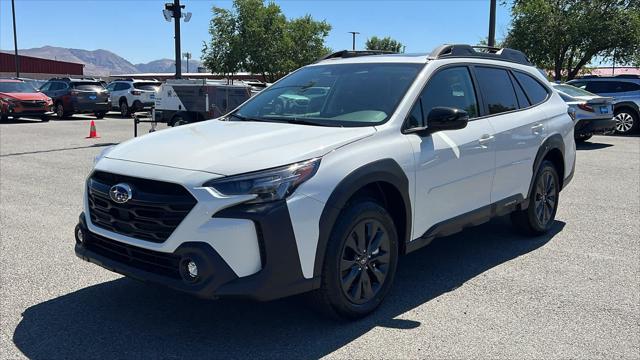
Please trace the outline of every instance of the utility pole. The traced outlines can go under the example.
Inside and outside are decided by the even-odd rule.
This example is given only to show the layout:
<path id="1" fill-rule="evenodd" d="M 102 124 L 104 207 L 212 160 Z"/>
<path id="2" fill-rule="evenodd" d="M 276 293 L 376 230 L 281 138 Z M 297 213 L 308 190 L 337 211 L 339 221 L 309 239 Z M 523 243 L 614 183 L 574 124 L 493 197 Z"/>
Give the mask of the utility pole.
<path id="1" fill-rule="evenodd" d="M 181 67 L 181 63 L 180 24 L 180 20 L 183 16 L 186 23 L 190 20 L 192 14 L 190 12 L 182 13 L 181 9 L 184 9 L 185 5 L 180 5 L 180 0 L 174 0 L 173 3 L 165 3 L 165 9 L 163 12 L 165 19 L 170 22 L 173 17 L 175 29 L 174 28 L 175 50 L 175 67 L 176 69 L 175 78 L 179 80 L 182 76 Z"/>
<path id="2" fill-rule="evenodd" d="M 15 1 L 13 0 L 12 1 L 11 3 L 12 7 L 13 27 L 14 43 L 15 59 L 16 77 L 20 77 L 20 61 L 18 55 L 17 35 L 16 30 L 15 6 Z"/>
<path id="3" fill-rule="evenodd" d="M 356 51 L 355 50 L 355 39 L 357 34 L 361 34 L 359 32 L 351 31 L 349 32 L 347 32 L 352 34 L 352 50 Z"/>
<path id="4" fill-rule="evenodd" d="M 496 10 L 496 0 L 490 0 L 490 8 L 489 27 L 488 42 L 487 42 L 489 47 L 494 47 L 495 45 L 495 32 Z"/>

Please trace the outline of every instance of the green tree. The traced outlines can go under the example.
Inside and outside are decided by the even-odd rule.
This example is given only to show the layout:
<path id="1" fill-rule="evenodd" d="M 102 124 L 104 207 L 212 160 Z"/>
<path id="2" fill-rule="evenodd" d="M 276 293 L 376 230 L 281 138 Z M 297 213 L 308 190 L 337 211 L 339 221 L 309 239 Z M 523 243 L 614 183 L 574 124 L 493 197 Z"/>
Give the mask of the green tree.
<path id="1" fill-rule="evenodd" d="M 261 0 L 234 0 L 232 11 L 214 7 L 210 27 L 211 40 L 208 44 L 204 43 L 202 57 L 203 63 L 214 72 L 229 74 L 229 70 L 243 70 L 262 75 L 265 81 L 273 81 L 289 72 L 314 61 L 327 52 L 323 42 L 332 27 L 324 21 L 316 21 L 309 15 L 288 21 L 278 5 L 272 2 L 266 4 Z"/>
<path id="2" fill-rule="evenodd" d="M 640 0 L 593 0 L 589 1 L 573 0 L 515 0 L 511 8 L 512 18 L 512 26 L 505 40 L 505 46 L 518 49 L 526 53 L 530 60 L 538 66 L 547 69 L 553 69 L 555 80 L 572 79 L 587 65 L 594 59 L 611 59 L 614 53 L 616 64 L 630 64 L 637 60 L 640 52 Z"/>
<path id="3" fill-rule="evenodd" d="M 398 53 L 403 52 L 403 44 L 395 40 L 390 37 L 378 38 L 377 36 L 373 36 L 367 40 L 365 45 L 367 50 L 378 50 L 391 52 Z"/>
<path id="4" fill-rule="evenodd" d="M 213 72 L 225 75 L 230 75 L 239 71 L 242 64 L 241 48 L 239 43 L 238 30 L 236 19 L 233 13 L 225 9 L 215 7 L 212 9 L 214 16 L 210 22 L 209 31 L 211 38 L 210 43 L 203 42 L 202 56 L 203 64 Z"/>

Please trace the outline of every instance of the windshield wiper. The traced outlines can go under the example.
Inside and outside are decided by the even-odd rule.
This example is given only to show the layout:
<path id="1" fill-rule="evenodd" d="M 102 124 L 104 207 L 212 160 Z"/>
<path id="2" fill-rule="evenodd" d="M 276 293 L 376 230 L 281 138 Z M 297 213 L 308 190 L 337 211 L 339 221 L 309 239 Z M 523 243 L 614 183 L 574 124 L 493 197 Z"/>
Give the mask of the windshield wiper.
<path id="1" fill-rule="evenodd" d="M 229 113 L 231 114 L 227 114 L 226 116 L 227 120 L 229 117 L 234 117 L 242 121 L 255 121 L 259 122 L 264 120 L 259 119 L 246 117 L 239 115 L 235 113 Z"/>
<path id="2" fill-rule="evenodd" d="M 265 118 L 265 121 L 269 121 L 284 122 L 292 124 L 310 125 L 315 126 L 332 126 L 325 123 L 320 122 L 303 118 L 298 118 L 278 117 L 268 117 L 270 118 Z"/>

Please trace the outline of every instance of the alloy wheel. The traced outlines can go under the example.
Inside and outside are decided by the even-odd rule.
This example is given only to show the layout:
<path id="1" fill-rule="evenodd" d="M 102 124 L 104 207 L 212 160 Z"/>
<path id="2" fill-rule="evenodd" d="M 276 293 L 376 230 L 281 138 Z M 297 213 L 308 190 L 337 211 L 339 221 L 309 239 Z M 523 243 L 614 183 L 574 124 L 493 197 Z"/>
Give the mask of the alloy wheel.
<path id="1" fill-rule="evenodd" d="M 391 258 L 390 253 L 391 244 L 387 229 L 378 221 L 373 219 L 364 219 L 356 224 L 347 237 L 342 252 L 339 271 L 342 291 L 351 302 L 357 304 L 363 304 L 374 298 L 380 291 L 388 275 Z"/>
<path id="2" fill-rule="evenodd" d="M 56 116 L 59 118 L 57 119 L 62 119 L 64 116 L 64 109 L 62 104 L 58 104 L 56 108 Z"/>
<path id="3" fill-rule="evenodd" d="M 121 116 L 123 117 L 127 117 L 129 112 L 128 105 L 124 101 L 120 103 L 120 108 Z"/>
<path id="4" fill-rule="evenodd" d="M 536 219 L 541 226 L 546 228 L 551 220 L 552 220 L 557 202 L 557 184 L 551 171 L 545 171 L 540 177 L 536 185 L 536 190 L 534 200 L 534 207 Z"/>
<path id="5" fill-rule="evenodd" d="M 616 130 L 621 133 L 625 133 L 629 131 L 633 128 L 634 123 L 633 125 L 634 120 L 631 114 L 625 113 L 626 112 L 622 112 L 618 114 L 613 118 L 616 120 Z"/>

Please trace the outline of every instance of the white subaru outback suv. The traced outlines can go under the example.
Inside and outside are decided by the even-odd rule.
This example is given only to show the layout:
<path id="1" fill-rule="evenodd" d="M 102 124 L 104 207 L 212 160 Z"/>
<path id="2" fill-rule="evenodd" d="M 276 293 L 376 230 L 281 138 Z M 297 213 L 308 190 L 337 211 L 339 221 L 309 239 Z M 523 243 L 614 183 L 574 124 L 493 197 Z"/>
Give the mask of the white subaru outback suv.
<path id="1" fill-rule="evenodd" d="M 75 232 L 78 257 L 129 277 L 156 283 L 207 298 L 235 296 L 266 300 L 312 291 L 321 306 L 344 318 L 357 318 L 373 311 L 390 291 L 400 256 L 429 244 L 431 240 L 510 212 L 516 226 L 528 234 L 545 234 L 553 225 L 560 192 L 573 176 L 575 155 L 572 118 L 567 114 L 567 105 L 521 52 L 509 49 L 479 49 L 466 45 L 443 45 L 429 55 L 394 55 L 344 51 L 293 72 L 221 118 L 148 134 L 106 150 L 96 159 L 95 168 L 87 179 L 83 213 Z"/>
<path id="2" fill-rule="evenodd" d="M 112 108 L 119 110 L 123 118 L 129 117 L 131 113 L 153 108 L 155 101 L 155 97 L 160 88 L 161 82 L 150 80 L 128 79 L 114 80 L 107 86 L 110 96 Z"/>

